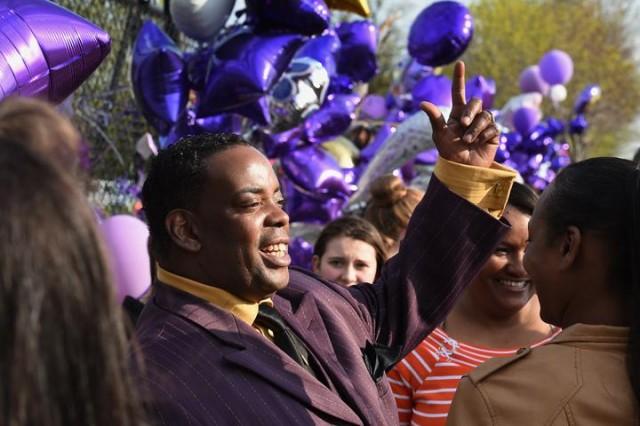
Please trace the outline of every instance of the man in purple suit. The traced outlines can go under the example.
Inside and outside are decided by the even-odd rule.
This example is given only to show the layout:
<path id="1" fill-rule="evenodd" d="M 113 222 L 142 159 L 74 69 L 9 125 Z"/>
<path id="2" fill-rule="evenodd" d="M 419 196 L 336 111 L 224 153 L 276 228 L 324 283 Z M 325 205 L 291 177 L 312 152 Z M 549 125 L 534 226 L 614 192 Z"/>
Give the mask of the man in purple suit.
<path id="1" fill-rule="evenodd" d="M 447 122 L 435 105 L 423 104 L 434 129 L 434 140 L 442 157 L 423 202 L 416 209 L 398 255 L 388 262 L 378 282 L 345 288 L 298 269 L 289 269 L 288 222 L 278 181 L 267 158 L 234 135 L 210 135 L 188 138 L 160 153 L 154 161 L 142 194 L 151 233 L 150 245 L 158 264 L 153 298 L 144 309 L 137 326 L 138 349 L 145 363 L 138 371 L 154 422 L 169 425 L 286 425 L 326 424 L 383 425 L 398 424 L 397 412 L 384 370 L 403 357 L 443 320 L 456 299 L 484 263 L 506 227 L 496 219 L 504 208 L 514 173 L 493 164 L 498 134 L 490 113 L 483 111 L 480 101 L 465 102 L 463 63 L 455 66 L 452 112 Z"/>

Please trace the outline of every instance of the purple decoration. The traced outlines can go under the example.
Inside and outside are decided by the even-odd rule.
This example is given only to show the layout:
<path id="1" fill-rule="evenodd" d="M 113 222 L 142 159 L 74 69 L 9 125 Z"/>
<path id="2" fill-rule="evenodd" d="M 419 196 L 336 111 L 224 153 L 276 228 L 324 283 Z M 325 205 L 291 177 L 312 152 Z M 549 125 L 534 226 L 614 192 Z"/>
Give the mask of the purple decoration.
<path id="1" fill-rule="evenodd" d="M 291 257 L 291 265 L 311 270 L 312 266 L 313 250 L 313 245 L 301 237 L 293 237 L 289 243 L 288 251 Z"/>
<path id="2" fill-rule="evenodd" d="M 354 87 L 354 83 L 349 77 L 342 75 L 331 76 L 329 87 L 327 91 L 327 96 L 341 94 L 349 94 L 353 93 Z"/>
<path id="3" fill-rule="evenodd" d="M 14 94 L 43 98 L 55 103 L 61 102 L 77 89 L 93 72 L 101 63 L 110 51 L 111 43 L 109 35 L 103 30 L 83 18 L 52 2 L 41 0 L 5 0 L 0 2 L 0 99 Z"/>
<path id="4" fill-rule="evenodd" d="M 246 0 L 247 12 L 250 21 L 255 24 L 262 30 L 284 29 L 293 31 L 297 33 L 308 35 L 320 34 L 329 27 L 330 12 L 326 4 L 323 0 Z"/>
<path id="5" fill-rule="evenodd" d="M 194 52 L 188 54 L 184 54 L 185 61 L 187 65 L 187 73 L 190 87 L 198 92 L 204 90 L 208 66 L 212 56 L 214 55 L 214 49 L 210 47 L 203 47 Z"/>
<path id="6" fill-rule="evenodd" d="M 546 95 L 549 91 L 549 85 L 542 77 L 540 71 L 540 67 L 537 65 L 532 65 L 524 69 L 520 75 L 519 83 L 522 94 L 523 93 L 537 92 Z"/>
<path id="7" fill-rule="evenodd" d="M 408 116 L 407 112 L 404 111 L 400 109 L 394 109 L 389 112 L 389 113 L 385 120 L 386 122 L 391 123 L 402 123 Z"/>
<path id="8" fill-rule="evenodd" d="M 474 97 L 482 100 L 483 108 L 488 109 L 492 108 L 496 92 L 496 85 L 495 80 L 486 78 L 482 76 L 474 76 L 466 81 L 466 95 L 467 101 Z"/>
<path id="9" fill-rule="evenodd" d="M 311 58 L 321 63 L 328 73 L 331 78 L 336 74 L 336 68 L 337 68 L 334 55 L 335 55 L 341 46 L 340 39 L 333 33 L 329 33 L 327 34 L 315 37 L 306 42 L 296 53 L 295 58 Z"/>
<path id="10" fill-rule="evenodd" d="M 567 155 L 559 155 L 554 158 L 553 158 L 551 162 L 551 166 L 552 170 L 556 171 L 556 172 L 566 167 L 570 164 L 571 164 L 571 158 Z"/>
<path id="11" fill-rule="evenodd" d="M 472 40 L 473 34 L 473 19 L 468 9 L 463 5 L 455 1 L 441 1 L 433 4 L 424 9 L 417 17 L 411 27 L 408 42 L 409 54 L 421 64 L 434 67 L 449 64 L 462 55 Z"/>
<path id="12" fill-rule="evenodd" d="M 134 44 L 131 73 L 131 77 L 135 98 L 140 109 L 147 120 L 162 136 L 167 134 L 183 112 L 188 100 L 188 78 L 182 53 L 171 39 L 152 21 L 146 21 L 139 33 Z"/>
<path id="13" fill-rule="evenodd" d="M 147 242 L 149 235 L 147 225 L 135 217 L 127 215 L 116 215 L 105 220 L 100 224 L 108 250 L 110 265 L 115 278 L 117 299 L 120 304 L 126 295 L 136 298 L 140 296 L 151 286 L 150 261 L 147 248 Z"/>
<path id="14" fill-rule="evenodd" d="M 565 126 L 564 122 L 554 117 L 548 117 L 544 122 L 547 127 L 547 134 L 552 137 L 555 137 L 565 132 Z"/>
<path id="15" fill-rule="evenodd" d="M 439 157 L 438 152 L 436 148 L 433 148 L 428 150 L 418 153 L 415 158 L 415 163 L 422 165 L 435 165 Z"/>
<path id="16" fill-rule="evenodd" d="M 347 22 L 340 25 L 336 30 L 338 36 L 342 44 L 337 53 L 337 60 L 338 72 L 351 78 L 352 80 L 366 82 L 370 80 L 377 72 L 377 61 L 376 57 L 378 32 L 375 24 L 367 20 Z"/>
<path id="17" fill-rule="evenodd" d="M 500 143 L 496 152 L 495 161 L 500 162 L 498 163 L 503 163 L 509 159 L 510 157 L 510 153 L 505 143 Z"/>
<path id="18" fill-rule="evenodd" d="M 269 124 L 269 114 L 267 100 L 263 97 L 271 89 L 287 67 L 293 55 L 301 42 L 301 36 L 289 34 L 266 35 L 239 34 L 228 41 L 232 46 L 220 46 L 219 50 L 227 60 L 213 63 L 198 110 L 198 116 L 206 116 L 219 114 L 225 112 L 235 112 L 248 117 L 263 125 Z M 233 51 L 232 47 L 239 50 Z"/>
<path id="19" fill-rule="evenodd" d="M 313 113 L 304 121 L 305 139 L 311 143 L 317 143 L 329 140 L 344 133 L 349 127 L 352 121 L 355 117 L 355 110 L 360 100 L 359 96 L 353 94 L 349 95 L 334 95 L 330 96 L 322 107 Z"/>
<path id="20" fill-rule="evenodd" d="M 362 119 L 381 120 L 388 114 L 385 98 L 380 95 L 367 95 L 363 100 L 360 106 L 360 116 Z"/>
<path id="21" fill-rule="evenodd" d="M 336 198 L 330 198 L 326 200 L 316 200 L 301 193 L 296 204 L 292 206 L 289 212 L 290 220 L 297 222 L 325 224 L 334 220 L 342 216 L 342 209 L 345 203 L 345 199 L 340 197 Z"/>
<path id="22" fill-rule="evenodd" d="M 405 92 L 411 92 L 417 83 L 426 77 L 433 74 L 433 68 L 429 66 L 423 65 L 417 62 L 415 59 L 411 58 L 409 62 L 405 68 L 402 77 L 402 85 Z"/>
<path id="23" fill-rule="evenodd" d="M 504 143 L 507 150 L 511 152 L 517 149 L 522 142 L 522 137 L 520 133 L 514 132 L 510 132 L 508 133 L 502 133 L 500 137 L 500 143 L 502 144 Z"/>
<path id="24" fill-rule="evenodd" d="M 574 112 L 577 114 L 582 114 L 586 113 L 590 105 L 591 105 L 599 100 L 602 94 L 600 86 L 595 84 L 590 84 L 585 87 L 580 94 L 576 101 L 574 105 Z"/>
<path id="25" fill-rule="evenodd" d="M 521 135 L 526 136 L 528 135 L 540 121 L 541 117 L 540 111 L 534 108 L 530 107 L 522 107 L 514 112 L 513 119 L 513 123 L 514 127 Z"/>
<path id="26" fill-rule="evenodd" d="M 420 102 L 427 101 L 439 106 L 447 107 L 451 107 L 452 103 L 451 92 L 452 82 L 448 77 L 441 75 L 437 76 L 434 75 L 426 77 L 417 84 L 412 92 L 413 102 L 413 107 L 417 109 L 419 108 Z"/>
<path id="27" fill-rule="evenodd" d="M 396 126 L 391 124 L 385 124 L 381 126 L 372 140 L 360 153 L 360 163 L 366 163 L 370 162 L 377 153 L 382 147 L 387 140 L 396 130 Z"/>
<path id="28" fill-rule="evenodd" d="M 573 135 L 581 135 L 585 133 L 589 126 L 589 124 L 586 118 L 583 114 L 579 114 L 571 120 L 569 126 L 569 133 Z"/>
<path id="29" fill-rule="evenodd" d="M 252 135 L 252 139 L 262 146 L 263 151 L 268 158 L 278 158 L 304 145 L 305 143 L 301 138 L 303 135 L 303 126 L 298 126 L 283 132 L 275 134 L 270 134 L 261 130 L 257 131 Z"/>
<path id="30" fill-rule="evenodd" d="M 193 110 L 186 110 L 181 116 L 176 124 L 171 130 L 166 137 L 160 139 L 162 149 L 166 148 L 186 136 L 196 135 L 204 133 L 216 133 L 220 132 L 239 133 L 242 128 L 241 117 L 235 114 L 224 114 L 213 116 L 198 118 Z"/>
<path id="31" fill-rule="evenodd" d="M 351 190 L 345 181 L 343 172 L 333 157 L 329 154 L 315 146 L 305 147 L 292 152 L 281 158 L 281 164 L 286 176 L 297 186 L 304 190 L 312 193 L 319 197 L 332 198 L 338 196 L 345 196 L 350 194 Z"/>
<path id="32" fill-rule="evenodd" d="M 573 74 L 573 62 L 570 56 L 566 52 L 559 50 L 552 50 L 543 55 L 539 63 L 540 71 L 541 75 L 548 84 L 553 85 L 567 83 L 571 78 Z"/>

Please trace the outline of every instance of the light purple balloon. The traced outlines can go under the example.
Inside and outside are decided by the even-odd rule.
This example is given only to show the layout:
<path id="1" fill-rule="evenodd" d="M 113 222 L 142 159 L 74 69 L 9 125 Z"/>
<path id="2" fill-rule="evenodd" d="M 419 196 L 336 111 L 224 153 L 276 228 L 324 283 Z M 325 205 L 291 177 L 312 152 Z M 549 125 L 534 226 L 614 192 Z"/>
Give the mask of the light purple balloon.
<path id="1" fill-rule="evenodd" d="M 103 30 L 83 18 L 52 2 L 41 0 L 0 0 L 0 99 L 14 94 L 44 98 L 56 103 L 63 101 L 85 81 L 101 63 L 110 51 L 111 43 L 109 35 Z"/>
<path id="2" fill-rule="evenodd" d="M 566 84 L 572 77 L 574 67 L 572 59 L 566 52 L 559 50 L 552 50 L 543 55 L 539 63 L 540 74 L 549 85 L 562 84 Z"/>
<path id="3" fill-rule="evenodd" d="M 539 110 L 529 107 L 522 107 L 515 111 L 513 117 L 513 123 L 514 127 L 521 135 L 526 136 L 533 130 L 540 121 L 541 117 L 541 114 Z"/>
<path id="4" fill-rule="evenodd" d="M 523 70 L 520 75 L 519 82 L 520 89 L 522 93 L 526 93 L 537 92 L 546 95 L 549 90 L 549 85 L 542 77 L 540 71 L 540 67 L 537 65 L 531 65 Z"/>
<path id="5" fill-rule="evenodd" d="M 295 52 L 302 42 L 301 36 L 292 34 L 256 35 L 248 33 L 241 33 L 229 39 L 226 45 L 220 46 L 219 51 L 224 53 L 225 60 L 212 62 L 211 68 L 198 109 L 198 116 L 209 116 L 227 112 L 235 112 L 253 119 L 259 118 L 263 114 L 262 120 L 255 120 L 264 125 L 269 123 L 268 105 L 265 96 L 284 72 Z M 218 51 L 215 56 L 220 56 Z"/>
<path id="6" fill-rule="evenodd" d="M 126 215 L 117 215 L 104 220 L 100 225 L 107 245 L 112 272 L 115 279 L 117 300 L 120 304 L 127 295 L 138 299 L 151 285 L 150 261 L 147 246 L 149 232 L 146 224 L 134 216 Z"/>
<path id="7" fill-rule="evenodd" d="M 414 108 L 418 109 L 421 101 L 428 101 L 438 106 L 451 107 L 452 103 L 451 91 L 452 87 L 452 82 L 448 77 L 441 75 L 438 76 L 432 75 L 424 78 L 424 79 L 417 83 L 412 92 L 413 102 Z"/>
<path id="8" fill-rule="evenodd" d="M 315 37 L 306 42 L 296 53 L 295 58 L 305 58 L 305 57 L 314 59 L 323 65 L 330 77 L 336 76 L 336 64 L 334 56 L 340 48 L 341 44 L 340 40 L 335 33 L 331 32 L 320 36 Z"/>
<path id="9" fill-rule="evenodd" d="M 360 115 L 362 119 L 382 120 L 388 113 L 386 105 L 386 101 L 384 97 L 380 95 L 369 95 L 364 98 L 360 106 Z"/>

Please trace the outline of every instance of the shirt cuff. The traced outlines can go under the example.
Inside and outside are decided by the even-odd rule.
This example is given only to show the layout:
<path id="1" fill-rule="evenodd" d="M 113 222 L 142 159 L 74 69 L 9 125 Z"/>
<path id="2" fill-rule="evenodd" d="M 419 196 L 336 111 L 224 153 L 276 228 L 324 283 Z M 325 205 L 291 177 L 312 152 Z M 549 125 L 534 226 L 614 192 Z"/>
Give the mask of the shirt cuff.
<path id="1" fill-rule="evenodd" d="M 515 170 L 494 162 L 490 168 L 471 166 L 449 161 L 440 157 L 436 164 L 434 173 L 441 182 L 457 195 L 485 210 L 497 219 L 501 217 L 506 206 L 513 182 L 517 174 Z"/>

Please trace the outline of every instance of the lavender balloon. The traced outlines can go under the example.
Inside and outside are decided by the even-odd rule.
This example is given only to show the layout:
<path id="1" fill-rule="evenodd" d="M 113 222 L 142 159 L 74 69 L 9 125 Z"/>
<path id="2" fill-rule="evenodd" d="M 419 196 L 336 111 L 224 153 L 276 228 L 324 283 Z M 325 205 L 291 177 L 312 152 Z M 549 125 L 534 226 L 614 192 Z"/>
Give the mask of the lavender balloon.
<path id="1" fill-rule="evenodd" d="M 265 30 L 282 29 L 291 30 L 298 33 L 307 35 L 320 34 L 329 27 L 330 13 L 326 3 L 322 0 L 246 0 L 248 18 L 259 28 Z"/>
<path id="2" fill-rule="evenodd" d="M 455 1 L 441 1 L 433 4 L 424 9 L 417 17 L 411 26 L 408 43 L 409 54 L 421 64 L 434 67 L 449 64 L 462 55 L 472 40 L 473 34 L 473 19 L 468 9 L 463 5 Z"/>
<path id="3" fill-rule="evenodd" d="M 385 98 L 380 95 L 374 95 L 369 95 L 364 98 L 360 106 L 360 116 L 362 119 L 381 120 L 389 113 L 386 107 L 386 102 Z"/>
<path id="4" fill-rule="evenodd" d="M 207 116 L 219 114 L 225 112 L 235 112 L 256 120 L 260 124 L 266 125 L 270 121 L 266 98 L 262 99 L 273 86 L 283 73 L 301 42 L 301 36 L 289 34 L 264 35 L 241 34 L 228 41 L 238 50 L 230 49 L 225 50 L 225 57 L 230 58 L 219 62 L 214 61 L 206 85 L 198 110 L 198 116 Z"/>
<path id="5" fill-rule="evenodd" d="M 448 77 L 440 75 L 438 76 L 432 75 L 426 77 L 417 84 L 412 91 L 413 103 L 414 108 L 418 109 L 421 102 L 426 101 L 430 102 L 438 106 L 451 107 L 452 103 L 451 90 L 452 86 L 452 82 Z"/>
<path id="6" fill-rule="evenodd" d="M 140 31 L 134 44 L 131 73 L 131 77 L 134 93 L 138 106 L 149 123 L 162 135 L 166 135 L 170 130 L 184 110 L 188 99 L 188 77 L 182 53 L 171 39 L 152 21 L 146 21 Z"/>
<path id="7" fill-rule="evenodd" d="M 100 224 L 109 253 L 110 263 L 116 282 L 117 301 L 121 303 L 126 295 L 136 298 L 142 295 L 151 285 L 150 266 L 150 261 L 147 249 L 147 242 L 149 235 L 148 229 L 145 223 L 133 216 L 125 215 L 117 215 L 107 219 Z"/>
<path id="8" fill-rule="evenodd" d="M 537 65 L 532 65 L 524 69 L 520 75 L 519 83 L 522 94 L 523 93 L 537 92 L 546 95 L 549 90 L 549 85 L 543 78 L 540 72 L 540 67 Z"/>
<path id="9" fill-rule="evenodd" d="M 337 58 L 338 72 L 351 78 L 352 80 L 365 82 L 370 80 L 376 73 L 378 68 L 376 59 L 378 38 L 378 30 L 373 22 L 366 20 L 343 23 L 336 30 L 342 44 L 337 54 Z"/>
<path id="10" fill-rule="evenodd" d="M 56 103 L 63 101 L 85 81 L 101 63 L 110 51 L 111 43 L 109 35 L 103 30 L 81 17 L 51 2 L 42 0 L 1 0 L 0 5 L 0 91 L 0 99 L 14 94 L 44 98 Z"/>
<path id="11" fill-rule="evenodd" d="M 495 80 L 486 78 L 482 76 L 475 76 L 467 80 L 466 85 L 466 93 L 467 101 L 474 97 L 482 100 L 483 108 L 493 108 L 494 99 L 496 94 L 496 87 Z"/>
<path id="12" fill-rule="evenodd" d="M 300 237 L 293 237 L 289 243 L 288 251 L 291 257 L 291 265 L 311 270 L 312 266 L 313 250 L 313 245 L 307 241 Z"/>
<path id="13" fill-rule="evenodd" d="M 540 72 L 545 81 L 551 85 L 564 84 L 570 80 L 573 74 L 573 62 L 570 56 L 566 52 L 559 50 L 551 50 L 544 55 L 539 62 Z"/>
<path id="14" fill-rule="evenodd" d="M 516 110 L 513 116 L 513 123 L 514 127 L 521 135 L 525 136 L 529 134 L 540 121 L 541 117 L 540 111 L 536 109 L 528 107 L 523 107 L 517 110 Z"/>

